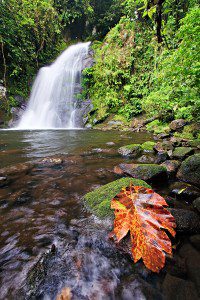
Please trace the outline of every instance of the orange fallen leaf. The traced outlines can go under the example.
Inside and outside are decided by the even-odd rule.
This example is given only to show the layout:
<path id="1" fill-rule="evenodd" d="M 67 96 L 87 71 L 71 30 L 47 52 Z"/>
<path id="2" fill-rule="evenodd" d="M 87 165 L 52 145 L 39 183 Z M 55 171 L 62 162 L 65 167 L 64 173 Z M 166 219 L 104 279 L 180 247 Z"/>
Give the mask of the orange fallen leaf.
<path id="1" fill-rule="evenodd" d="M 127 234 L 130 230 L 130 234 L 132 245 L 132 253 L 135 263 L 142 258 L 146 267 L 154 272 L 158 272 L 165 266 L 165 253 L 172 254 L 172 245 L 170 240 L 165 231 L 166 229 L 173 237 L 176 234 L 174 228 L 176 228 L 175 219 L 164 206 L 168 206 L 164 198 L 150 189 L 139 186 L 132 186 L 123 189 L 111 202 L 111 208 L 115 210 L 114 233 L 119 243 Z"/>

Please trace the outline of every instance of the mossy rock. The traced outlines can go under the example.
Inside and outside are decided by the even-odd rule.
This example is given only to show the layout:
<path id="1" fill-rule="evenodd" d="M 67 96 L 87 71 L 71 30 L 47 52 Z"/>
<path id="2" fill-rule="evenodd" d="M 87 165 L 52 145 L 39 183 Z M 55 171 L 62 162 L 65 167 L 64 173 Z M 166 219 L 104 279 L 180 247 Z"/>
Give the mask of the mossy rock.
<path id="1" fill-rule="evenodd" d="M 148 141 L 146 142 L 141 145 L 142 149 L 146 152 L 153 152 L 154 151 L 154 147 L 156 143 L 152 141 Z"/>
<path id="2" fill-rule="evenodd" d="M 189 145 L 192 147 L 199 148 L 200 146 L 200 139 L 196 139 L 191 141 L 190 140 Z"/>
<path id="3" fill-rule="evenodd" d="M 143 180 L 150 182 L 161 182 L 167 179 L 167 171 L 166 167 L 160 165 L 154 164 L 120 164 L 119 167 L 124 173 L 125 174 L 126 174 L 135 178 Z"/>
<path id="4" fill-rule="evenodd" d="M 178 178 L 183 181 L 198 186 L 196 187 L 200 187 L 200 154 L 196 154 L 189 157 L 184 161 L 182 163 L 177 175 Z"/>
<path id="5" fill-rule="evenodd" d="M 118 149 L 118 153 L 122 155 L 122 156 L 126 156 L 134 158 L 139 156 L 142 152 L 143 150 L 140 144 L 129 144 L 131 145 L 127 145 L 122 147 Z"/>
<path id="6" fill-rule="evenodd" d="M 110 205 L 111 200 L 119 193 L 122 188 L 130 185 L 130 183 L 131 183 L 136 186 L 143 186 L 149 188 L 151 188 L 145 181 L 133 178 L 122 178 L 120 179 L 112 182 L 98 188 L 91 192 L 86 194 L 84 197 L 84 202 L 86 206 L 92 212 L 97 216 L 101 218 L 112 217 L 113 217 L 113 210 L 111 210 Z"/>
<path id="7" fill-rule="evenodd" d="M 184 159 L 184 158 L 193 154 L 194 154 L 194 149 L 190 147 L 177 147 L 173 152 L 173 158 L 180 159 Z"/>

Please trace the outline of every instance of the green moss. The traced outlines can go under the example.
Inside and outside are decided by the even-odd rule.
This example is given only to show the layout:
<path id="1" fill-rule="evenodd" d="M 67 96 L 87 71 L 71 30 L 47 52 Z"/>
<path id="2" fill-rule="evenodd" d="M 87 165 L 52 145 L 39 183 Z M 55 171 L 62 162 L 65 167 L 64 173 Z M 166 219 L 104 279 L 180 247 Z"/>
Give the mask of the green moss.
<path id="1" fill-rule="evenodd" d="M 173 152 L 173 156 L 174 158 L 178 158 L 182 159 L 194 153 L 194 149 L 190 147 L 177 147 Z"/>
<path id="2" fill-rule="evenodd" d="M 190 146 L 193 147 L 199 147 L 200 145 L 200 139 L 196 139 L 192 141 L 190 141 Z"/>
<path id="3" fill-rule="evenodd" d="M 119 147 L 118 153 L 124 156 L 128 156 L 135 157 L 139 156 L 142 152 L 143 150 L 140 144 L 132 144 L 124 146 L 120 148 Z"/>
<path id="4" fill-rule="evenodd" d="M 197 125 L 198 124 L 189 124 L 191 125 L 187 125 L 182 129 L 184 130 L 180 133 L 181 132 L 175 132 L 174 135 L 175 137 L 179 137 L 180 138 L 193 140 L 195 136 L 196 137 L 198 135 L 199 129 Z"/>
<path id="5" fill-rule="evenodd" d="M 130 183 L 134 184 L 139 186 L 150 187 L 147 183 L 142 180 L 131 178 L 121 178 L 121 179 L 114 181 L 99 188 L 89 193 L 84 196 L 84 201 L 87 207 L 97 216 L 101 218 L 111 217 L 113 216 L 113 212 L 110 208 L 110 201 L 119 193 L 122 188 L 130 185 Z"/>
<path id="6" fill-rule="evenodd" d="M 156 134 L 163 133 L 169 133 L 170 131 L 169 125 L 166 123 L 164 123 L 158 120 L 155 120 L 150 123 L 146 125 L 146 128 L 147 130 Z"/>
<path id="7" fill-rule="evenodd" d="M 125 173 L 132 176 L 132 177 L 144 180 L 148 180 L 152 181 L 154 179 L 157 181 L 158 178 L 162 179 L 163 176 L 166 177 L 167 171 L 165 167 L 160 165 L 154 164 L 124 164 L 126 165 L 121 164 L 120 167 L 121 169 L 125 171 Z"/>
<path id="8" fill-rule="evenodd" d="M 143 143 L 141 146 L 144 151 L 153 151 L 153 149 L 156 143 L 151 141 L 146 141 L 148 142 Z"/>

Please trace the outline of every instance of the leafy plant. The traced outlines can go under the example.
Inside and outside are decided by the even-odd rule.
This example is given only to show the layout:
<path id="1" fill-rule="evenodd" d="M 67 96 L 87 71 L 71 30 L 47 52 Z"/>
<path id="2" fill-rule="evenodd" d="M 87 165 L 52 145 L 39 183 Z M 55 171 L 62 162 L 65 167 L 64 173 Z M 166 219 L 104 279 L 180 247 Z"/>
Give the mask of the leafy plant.
<path id="1" fill-rule="evenodd" d="M 130 186 L 123 189 L 111 202 L 111 208 L 115 209 L 114 234 L 119 242 L 130 232 L 132 247 L 132 253 L 135 263 L 142 258 L 146 267 L 154 272 L 158 272 L 165 266 L 165 253 L 172 254 L 172 246 L 169 238 L 165 231 L 166 229 L 174 238 L 176 225 L 174 218 L 166 208 L 167 204 L 161 196 L 150 189 L 139 186 L 130 185 Z"/>

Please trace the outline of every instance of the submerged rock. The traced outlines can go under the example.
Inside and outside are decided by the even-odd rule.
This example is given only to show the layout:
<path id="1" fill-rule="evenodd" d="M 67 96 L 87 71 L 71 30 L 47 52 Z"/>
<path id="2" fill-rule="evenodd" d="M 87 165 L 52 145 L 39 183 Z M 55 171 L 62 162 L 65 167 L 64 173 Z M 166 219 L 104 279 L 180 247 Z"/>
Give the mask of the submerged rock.
<path id="1" fill-rule="evenodd" d="M 190 183 L 199 187 L 200 187 L 200 154 L 197 154 L 193 155 L 188 158 L 183 162 L 182 163 L 177 175 L 178 178 L 183 181 Z"/>
<path id="2" fill-rule="evenodd" d="M 125 146 L 124 146 L 118 149 L 118 153 L 122 155 L 122 156 L 126 156 L 134 158 L 139 156 L 142 152 L 143 150 L 140 144 L 133 144 Z"/>
<path id="3" fill-rule="evenodd" d="M 140 179 L 151 182 L 161 181 L 167 179 L 167 172 L 166 167 L 155 164 L 120 164 L 119 167 L 120 170 L 121 168 L 122 173 L 126 174 L 134 178 Z"/>
<path id="4" fill-rule="evenodd" d="M 33 168 L 33 164 L 29 163 L 20 163 L 13 166 L 11 166 L 0 169 L 0 177 L 7 178 L 7 181 L 9 181 L 18 177 L 19 176 L 28 174 L 29 171 Z"/>
<path id="5" fill-rule="evenodd" d="M 39 163 L 50 166 L 59 165 L 63 163 L 63 159 L 59 157 L 47 157 L 43 159 L 39 162 Z"/>
<path id="6" fill-rule="evenodd" d="M 120 179 L 112 182 L 100 187 L 89 193 L 88 193 L 84 196 L 84 200 L 86 207 L 88 207 L 94 214 L 95 215 L 101 218 L 112 217 L 113 217 L 113 210 L 111 210 L 110 205 L 111 200 L 119 193 L 122 188 L 130 185 L 130 183 L 135 184 L 133 185 L 143 186 L 149 188 L 151 187 L 144 181 L 133 178 L 122 178 Z"/>

